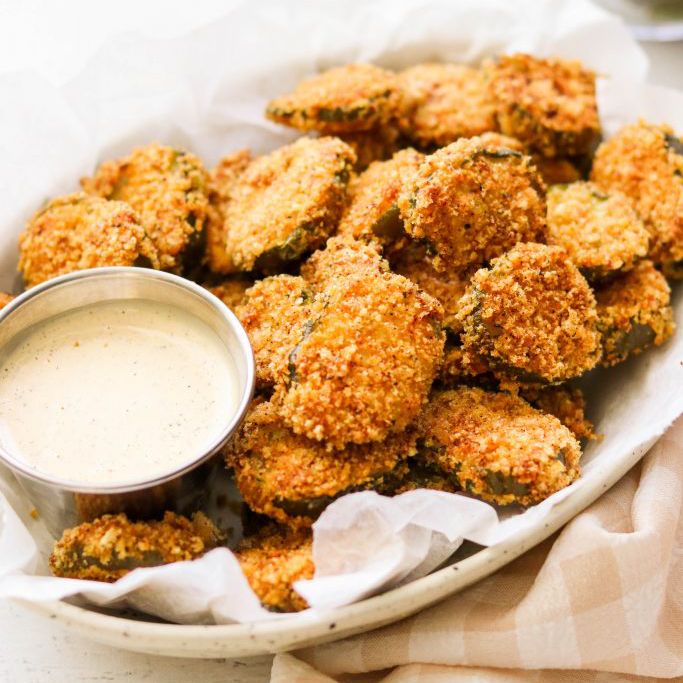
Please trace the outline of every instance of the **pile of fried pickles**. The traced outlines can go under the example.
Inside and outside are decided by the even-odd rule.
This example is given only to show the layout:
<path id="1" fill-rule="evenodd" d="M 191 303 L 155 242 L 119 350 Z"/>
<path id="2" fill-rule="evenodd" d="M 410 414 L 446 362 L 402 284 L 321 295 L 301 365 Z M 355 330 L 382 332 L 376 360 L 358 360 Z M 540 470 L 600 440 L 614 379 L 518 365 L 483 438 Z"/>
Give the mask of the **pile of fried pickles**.
<path id="1" fill-rule="evenodd" d="M 307 607 L 291 583 L 314 575 L 310 526 L 331 502 L 349 492 L 372 490 L 388 496 L 420 488 L 460 493 L 500 506 L 532 506 L 580 477 L 581 441 L 596 438 L 580 390 L 567 383 L 599 365 L 612 366 L 670 338 L 674 329 L 668 278 L 683 278 L 683 143 L 668 126 L 642 121 L 627 125 L 603 143 L 595 95 L 595 75 L 580 63 L 518 54 L 491 59 L 477 68 L 449 63 L 422 63 L 398 73 L 365 63 L 329 69 L 268 103 L 265 116 L 304 135 L 264 156 L 233 150 L 208 172 L 193 153 L 158 144 L 135 149 L 126 158 L 103 162 L 77 193 L 53 199 L 32 217 L 20 239 L 20 269 L 27 287 L 77 269 L 116 265 L 159 268 L 186 276 L 208 288 L 235 311 L 248 333 L 256 358 L 257 392 L 245 421 L 225 449 L 225 458 L 249 512 L 249 532 L 234 551 L 253 589 L 268 609 L 289 612 Z M 64 532 L 49 561 L 57 576 L 113 581 L 136 567 L 196 558 L 222 542 L 220 533 L 202 512 L 189 519 L 168 511 L 163 520 L 131 519 L 116 509 Z"/>

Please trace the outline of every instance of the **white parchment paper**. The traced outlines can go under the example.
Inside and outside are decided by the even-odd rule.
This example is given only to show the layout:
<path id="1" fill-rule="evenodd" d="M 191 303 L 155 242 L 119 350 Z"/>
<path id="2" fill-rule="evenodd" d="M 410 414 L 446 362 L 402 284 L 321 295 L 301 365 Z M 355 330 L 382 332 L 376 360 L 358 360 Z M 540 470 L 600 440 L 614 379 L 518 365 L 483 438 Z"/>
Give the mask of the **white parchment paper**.
<path id="1" fill-rule="evenodd" d="M 606 134 L 641 116 L 683 129 L 683 94 L 644 85 L 647 68 L 644 56 L 620 22 L 583 0 L 469 0 L 382 0 L 375 2 L 230 2 L 223 18 L 179 38 L 158 41 L 125 34 L 105 45 L 74 80 L 57 87 L 33 72 L 0 76 L 0 271 L 0 289 L 16 286 L 16 237 L 26 219 L 46 197 L 76 189 L 78 177 L 92 172 L 97 162 L 154 140 L 193 149 L 210 166 L 226 153 L 246 145 L 261 153 L 291 140 L 296 135 L 266 121 L 262 114 L 266 100 L 291 88 L 301 78 L 333 65 L 354 61 L 372 61 L 395 69 L 424 60 L 480 61 L 485 56 L 517 50 L 581 59 L 600 74 L 599 105 Z M 314 526 L 316 578 L 296 585 L 315 610 L 343 605 L 425 574 L 442 564 L 466 538 L 482 545 L 492 545 L 541 521 L 557 502 L 606 472 L 628 453 L 644 451 L 683 410 L 683 334 L 668 344 L 609 371 L 596 371 L 586 381 L 590 414 L 605 439 L 585 451 L 583 479 L 528 511 L 500 511 L 464 496 L 417 490 L 391 499 L 369 492 L 348 495 L 332 504 Z M 0 596 L 42 601 L 79 594 L 96 605 L 126 605 L 178 623 L 219 623 L 281 618 L 262 609 L 229 549 L 219 548 L 196 561 L 134 571 L 113 585 L 48 577 L 46 559 L 52 542 L 41 523 L 30 516 L 31 506 L 8 471 L 0 469 Z M 674 300 L 678 320 L 683 319 L 680 291 Z"/>

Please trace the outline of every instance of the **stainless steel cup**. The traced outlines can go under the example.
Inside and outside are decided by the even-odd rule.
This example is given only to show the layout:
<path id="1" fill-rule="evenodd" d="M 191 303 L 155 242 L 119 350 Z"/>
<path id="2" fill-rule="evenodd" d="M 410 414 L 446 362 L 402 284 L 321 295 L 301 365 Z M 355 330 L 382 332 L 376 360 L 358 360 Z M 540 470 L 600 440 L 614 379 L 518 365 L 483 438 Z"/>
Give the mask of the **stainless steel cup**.
<path id="1" fill-rule="evenodd" d="M 50 532 L 57 537 L 66 528 L 108 512 L 125 512 L 134 517 L 153 517 L 168 509 L 186 513 L 196 510 L 200 505 L 222 463 L 218 453 L 243 419 L 253 394 L 255 374 L 253 352 L 245 331 L 233 313 L 218 299 L 205 289 L 192 282 L 171 274 L 144 268 L 109 267 L 79 271 L 52 279 L 29 290 L 15 299 L 0 312 L 0 354 L 13 338 L 31 326 L 61 313 L 87 305 L 109 300 L 146 299 L 181 307 L 211 327 L 223 342 L 234 360 L 238 373 L 240 402 L 235 413 L 227 416 L 220 435 L 206 452 L 190 454 L 186 464 L 152 480 L 127 482 L 123 485 L 92 485 L 55 478 L 33 469 L 0 444 L 0 460 L 14 473 Z"/>

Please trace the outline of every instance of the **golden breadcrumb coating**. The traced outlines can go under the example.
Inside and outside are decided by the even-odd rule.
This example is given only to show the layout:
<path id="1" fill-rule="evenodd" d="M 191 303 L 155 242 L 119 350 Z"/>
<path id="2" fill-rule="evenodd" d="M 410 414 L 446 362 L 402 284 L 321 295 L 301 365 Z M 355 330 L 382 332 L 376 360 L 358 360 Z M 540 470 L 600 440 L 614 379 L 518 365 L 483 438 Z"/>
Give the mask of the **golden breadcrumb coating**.
<path id="1" fill-rule="evenodd" d="M 462 137 L 471 137 L 497 128 L 493 103 L 484 74 L 481 70 L 458 64 L 446 63 L 427 63 L 416 65 L 401 72 L 397 78 L 404 94 L 404 113 L 399 120 L 402 132 L 417 144 L 424 148 L 445 146 Z"/>
<path id="2" fill-rule="evenodd" d="M 415 239 L 425 240 L 434 254 L 434 264 L 437 270 L 462 268 L 487 261 L 504 252 L 519 241 L 545 241 L 545 188 L 530 158 L 515 150 L 474 137 L 460 140 L 427 157 L 399 197 L 398 204 L 406 231 Z"/>
<path id="3" fill-rule="evenodd" d="M 330 451 L 320 442 L 293 433 L 278 414 L 276 405 L 269 403 L 260 403 L 253 408 L 226 450 L 227 465 L 234 469 L 237 486 L 250 509 L 294 527 L 310 526 L 330 503 L 346 493 L 364 490 L 392 491 L 407 469 L 407 459 L 415 453 L 415 436 L 409 433 L 393 435 L 382 442 L 362 445 L 349 445 L 344 450 Z"/>
<path id="4" fill-rule="evenodd" d="M 267 155 L 255 159 L 242 174 L 233 188 L 225 213 L 228 252 L 239 269 L 276 272 L 284 265 L 321 246 L 336 228 L 346 201 L 346 189 L 355 157 L 350 147 L 335 137 L 302 138 Z"/>
<path id="5" fill-rule="evenodd" d="M 207 517 L 201 513 L 196 513 L 191 520 L 167 511 L 162 521 L 131 522 L 125 514 L 105 515 L 91 522 L 86 522 L 64 532 L 61 538 L 55 545 L 49 560 L 50 569 L 55 576 L 108 582 L 114 582 L 134 569 L 196 559 L 219 543 L 221 535 Z"/>
<path id="6" fill-rule="evenodd" d="M 293 92 L 270 101 L 267 106 L 266 115 L 269 119 L 305 132 L 312 130 L 327 134 L 341 134 L 378 128 L 395 116 L 401 106 L 401 94 L 395 74 L 370 64 L 359 63 L 333 68 L 299 83 Z"/>
<path id="7" fill-rule="evenodd" d="M 596 294 L 600 330 L 602 334 L 603 353 L 602 364 L 608 366 L 614 365 L 624 360 L 630 355 L 634 355 L 651 346 L 659 346 L 672 336 L 675 328 L 670 300 L 670 289 L 665 278 L 650 261 L 641 261 L 633 270 L 597 289 Z"/>
<path id="8" fill-rule="evenodd" d="M 441 328 L 443 312 L 440 304 L 404 277 L 380 270 L 375 262 L 358 259 L 355 272 L 328 280 L 320 294 L 318 313 L 307 322 L 296 346 L 289 356 L 288 371 L 276 392 L 281 414 L 295 432 L 317 440 L 325 440 L 330 447 L 341 448 L 348 443 L 364 443 L 383 440 L 388 434 L 402 431 L 416 416 L 426 398 L 442 357 L 444 338 Z M 336 253 L 345 261 L 347 250 L 339 249 Z M 334 269 L 328 263 L 328 273 Z"/>
<path id="9" fill-rule="evenodd" d="M 132 151 L 130 155 L 122 159 L 102 163 L 92 178 L 83 178 L 80 183 L 87 193 L 109 199 L 125 201 L 132 206 L 139 216 L 142 226 L 158 250 L 161 269 L 177 271 L 193 267 L 200 259 L 204 250 L 205 235 L 204 230 L 208 208 L 207 185 L 208 177 L 199 158 L 188 152 L 157 144 L 151 144 Z"/>
<path id="10" fill-rule="evenodd" d="M 498 388 L 498 383 L 481 357 L 466 353 L 461 345 L 447 340 L 444 351 L 444 359 L 437 378 L 438 382 L 444 387 L 454 387 L 459 385 L 478 386 L 486 388 Z"/>
<path id="11" fill-rule="evenodd" d="M 439 468 L 468 492 L 489 502 L 500 505 L 517 504 L 528 506 L 539 502 L 571 483 L 579 477 L 580 446 L 572 434 L 557 418 L 534 409 L 524 399 L 505 393 L 495 393 L 472 387 L 463 387 L 435 394 L 421 415 L 418 424 L 421 440 L 421 459 Z"/>
<path id="12" fill-rule="evenodd" d="M 246 294 L 247 290 L 254 286 L 255 281 L 246 277 L 234 277 L 226 279 L 215 285 L 204 285 L 208 290 L 217 297 L 229 308 L 234 311 L 240 306 L 246 303 L 247 299 Z"/>
<path id="13" fill-rule="evenodd" d="M 19 239 L 20 254 L 19 269 L 27 286 L 33 286 L 51 278 L 74 271 L 103 266 L 126 266 L 141 265 L 155 267 L 159 266 L 157 251 L 140 224 L 137 213 L 126 203 L 119 201 L 109 201 L 80 192 L 53 199 L 30 219 Z"/>
<path id="14" fill-rule="evenodd" d="M 534 407 L 543 412 L 554 416 L 571 431 L 577 440 L 584 439 L 597 439 L 594 429 L 594 425 L 585 417 L 585 398 L 583 392 L 579 389 L 566 386 L 557 386 L 538 389 L 527 388 L 519 394 Z"/>
<path id="15" fill-rule="evenodd" d="M 651 248 L 649 256 L 656 264 L 662 265 L 667 275 L 674 277 L 683 277 L 683 143 L 668 126 L 658 126 L 641 121 L 624 127 L 613 137 L 598 148 L 593 164 L 591 175 L 592 180 L 608 191 L 620 191 L 632 201 L 650 233 L 651 239 Z"/>
<path id="16" fill-rule="evenodd" d="M 231 200 L 233 190 L 252 158 L 250 150 L 246 149 L 241 149 L 222 158 L 218 163 L 209 173 L 208 195 L 209 203 L 206 227 L 206 249 L 205 258 L 210 270 L 215 273 L 229 274 L 237 270 L 231 255 L 227 251 L 227 234 L 225 228 L 225 214 L 227 206 Z"/>
<path id="17" fill-rule="evenodd" d="M 578 182 L 567 185 L 557 185 L 549 189 L 547 197 L 548 211 L 547 217 L 548 233 L 548 243 L 563 247 L 570 258 L 590 282 L 599 281 L 620 271 L 625 272 L 631 269 L 636 262 L 647 255 L 649 244 L 649 234 L 629 200 L 621 193 L 614 191 L 607 194 L 592 182 Z"/>
<path id="18" fill-rule="evenodd" d="M 5 307 L 8 304 L 14 299 L 14 296 L 4 292 L 0 292 L 0 309 Z"/>
<path id="19" fill-rule="evenodd" d="M 585 68 L 580 62 L 555 59 L 543 59 L 524 54 L 515 54 L 487 62 L 484 67 L 489 79 L 490 92 L 495 105 L 497 122 L 501 131 L 520 140 L 528 147 L 546 157 L 575 156 L 589 153 L 600 137 L 600 129 L 595 92 L 595 74 Z"/>
<path id="20" fill-rule="evenodd" d="M 398 151 L 390 160 L 373 162 L 363 173 L 351 179 L 348 188 L 349 202 L 342 216 L 338 229 L 338 234 L 363 239 L 376 239 L 382 242 L 391 241 L 404 231 L 397 204 L 398 196 L 403 187 L 416 172 L 425 156 L 411 148 Z"/>
<path id="21" fill-rule="evenodd" d="M 351 147 L 356 156 L 355 170 L 362 173 L 372 162 L 388 160 L 404 146 L 404 140 L 395 122 L 391 121 L 375 129 L 339 135 L 340 139 Z"/>
<path id="22" fill-rule="evenodd" d="M 313 578 L 315 568 L 312 553 L 312 534 L 309 529 L 294 530 L 272 524 L 261 530 L 256 535 L 243 538 L 235 553 L 243 572 L 254 592 L 267 609 L 277 612 L 295 612 L 308 608 L 308 603 L 294 590 L 293 585 L 296 581 Z"/>
<path id="23" fill-rule="evenodd" d="M 392 265 L 392 269 L 397 273 L 407 278 L 416 284 L 424 291 L 440 302 L 444 310 L 444 328 L 453 333 L 459 333 L 462 325 L 457 320 L 456 315 L 460 308 L 460 300 L 465 291 L 473 272 L 446 269 L 440 272 L 434 269 L 423 245 L 413 243 L 399 253 L 397 258 Z"/>
<path id="24" fill-rule="evenodd" d="M 581 180 L 581 172 L 577 166 L 570 160 L 565 158 L 547 158 L 537 154 L 532 154 L 532 159 L 540 174 L 546 186 L 558 184 L 568 184 Z"/>
<path id="25" fill-rule="evenodd" d="M 236 308 L 236 314 L 246 331 L 252 346 L 255 358 L 257 386 L 261 388 L 272 386 L 286 369 L 288 356 L 298 341 L 304 324 L 312 313 L 311 305 L 312 295 L 309 284 L 300 277 L 287 275 L 270 276 L 260 281 L 246 291 L 244 303 Z"/>
<path id="26" fill-rule="evenodd" d="M 504 255 L 492 261 L 489 269 L 480 269 L 473 277 L 458 314 L 465 329 L 461 337 L 466 353 L 472 357 L 482 356 L 496 376 L 503 380 L 536 383 L 557 383 L 579 375 L 595 366 L 600 356 L 600 335 L 598 331 L 595 298 L 585 279 L 560 247 L 529 243 L 518 245 Z"/>

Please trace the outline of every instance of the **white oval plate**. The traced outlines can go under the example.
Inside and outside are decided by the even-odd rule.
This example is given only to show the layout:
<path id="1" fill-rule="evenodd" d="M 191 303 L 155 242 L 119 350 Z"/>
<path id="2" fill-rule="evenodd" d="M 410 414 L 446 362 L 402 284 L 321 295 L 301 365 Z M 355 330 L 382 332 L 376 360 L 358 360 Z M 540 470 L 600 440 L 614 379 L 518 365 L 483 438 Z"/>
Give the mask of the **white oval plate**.
<path id="1" fill-rule="evenodd" d="M 207 658 L 252 656 L 285 651 L 301 647 L 324 643 L 382 626 L 406 617 L 459 591 L 492 573 L 548 537 L 594 501 L 639 461 L 653 443 L 654 438 L 635 452 L 631 452 L 592 469 L 581 488 L 557 504 L 545 518 L 495 546 L 483 549 L 469 557 L 401 587 L 348 606 L 324 611 L 311 611 L 277 620 L 259 623 L 219 625 L 182 625 L 134 620 L 129 618 L 113 616 L 64 602 L 32 603 L 18 601 L 32 609 L 61 622 L 67 628 L 85 637 L 113 647 L 156 655 Z"/>

